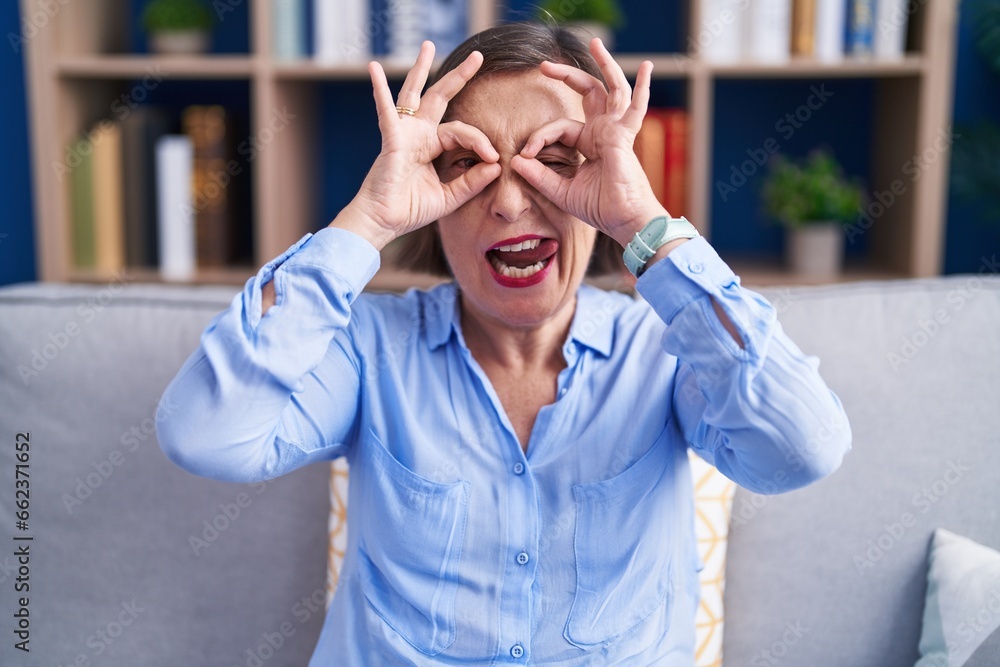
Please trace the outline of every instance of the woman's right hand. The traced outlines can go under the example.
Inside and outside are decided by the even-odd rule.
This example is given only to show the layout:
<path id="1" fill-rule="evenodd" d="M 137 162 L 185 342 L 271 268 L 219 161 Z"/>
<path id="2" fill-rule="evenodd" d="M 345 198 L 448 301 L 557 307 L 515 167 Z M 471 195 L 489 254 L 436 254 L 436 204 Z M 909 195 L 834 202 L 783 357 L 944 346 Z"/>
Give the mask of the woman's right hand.
<path id="1" fill-rule="evenodd" d="M 424 226 L 455 210 L 480 192 L 500 174 L 499 155 L 482 131 L 459 121 L 440 123 L 448 104 L 477 72 L 482 63 L 482 55 L 475 51 L 460 65 L 445 75 L 421 96 L 434 57 L 434 45 L 425 40 L 413 68 L 409 71 L 399 94 L 398 102 L 393 101 L 384 71 L 379 63 L 372 61 L 369 66 L 382 140 L 381 151 L 368 173 L 357 195 L 329 226 L 347 229 L 363 236 L 380 250 L 396 237 Z M 464 148 L 475 152 L 482 161 L 447 183 L 442 183 L 432 163 L 443 151 Z M 413 116 L 397 112 L 396 105 L 417 110 Z"/>

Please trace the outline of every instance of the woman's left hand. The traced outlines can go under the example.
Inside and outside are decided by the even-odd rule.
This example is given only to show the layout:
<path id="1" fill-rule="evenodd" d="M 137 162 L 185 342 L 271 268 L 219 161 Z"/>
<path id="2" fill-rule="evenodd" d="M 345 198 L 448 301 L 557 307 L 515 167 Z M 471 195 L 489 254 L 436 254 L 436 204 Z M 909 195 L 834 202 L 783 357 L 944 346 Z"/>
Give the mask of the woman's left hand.
<path id="1" fill-rule="evenodd" d="M 583 97 L 585 121 L 561 119 L 548 123 L 531 134 L 519 155 L 513 158 L 511 165 L 524 179 L 560 208 L 614 238 L 624 247 L 650 219 L 667 213 L 656 198 L 634 151 L 634 143 L 647 109 L 652 63 L 646 60 L 639 66 L 634 93 L 623 71 L 599 39 L 591 40 L 590 48 L 608 84 L 607 91 L 600 80 L 574 66 L 545 62 L 540 68 L 544 75 L 564 82 Z M 586 158 L 572 178 L 565 178 L 534 158 L 542 148 L 556 142 L 575 148 Z"/>

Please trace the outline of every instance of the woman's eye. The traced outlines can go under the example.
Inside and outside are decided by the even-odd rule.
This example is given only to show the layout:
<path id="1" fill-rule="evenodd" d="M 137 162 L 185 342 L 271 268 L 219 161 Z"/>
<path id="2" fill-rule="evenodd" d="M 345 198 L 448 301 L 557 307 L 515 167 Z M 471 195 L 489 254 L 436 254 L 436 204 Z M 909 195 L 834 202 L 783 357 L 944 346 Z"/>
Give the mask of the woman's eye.
<path id="1" fill-rule="evenodd" d="M 573 169 L 575 169 L 576 165 L 564 161 L 556 160 L 538 160 L 546 167 L 555 171 L 567 171 Z"/>
<path id="2" fill-rule="evenodd" d="M 453 165 L 461 169 L 470 169 L 481 161 L 479 158 L 473 157 L 464 157 L 456 160 Z"/>

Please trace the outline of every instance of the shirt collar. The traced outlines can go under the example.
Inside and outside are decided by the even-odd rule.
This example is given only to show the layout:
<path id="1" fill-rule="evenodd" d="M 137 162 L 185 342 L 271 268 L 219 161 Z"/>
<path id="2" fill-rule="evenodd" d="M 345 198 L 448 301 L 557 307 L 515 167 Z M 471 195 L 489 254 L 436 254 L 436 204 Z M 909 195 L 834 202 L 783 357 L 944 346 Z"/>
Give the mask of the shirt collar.
<path id="1" fill-rule="evenodd" d="M 457 288 L 454 282 L 449 282 L 437 286 L 424 293 L 421 313 L 423 318 L 426 329 L 427 342 L 430 350 L 434 350 L 448 341 L 459 322 L 459 308 L 457 296 Z"/>
<path id="2" fill-rule="evenodd" d="M 590 348 L 606 357 L 610 355 L 614 343 L 615 316 L 622 303 L 616 295 L 584 283 L 578 290 L 576 307 L 568 338 L 576 343 Z M 460 335 L 460 313 L 457 287 L 453 281 L 433 288 L 425 293 L 423 305 L 423 317 L 425 322 L 428 348 L 433 350 L 448 342 L 454 332 Z"/>
<path id="3" fill-rule="evenodd" d="M 609 293 L 588 284 L 582 284 L 577 293 L 577 304 L 570 330 L 569 339 L 590 348 L 605 357 L 609 356 L 613 346 L 616 315 L 621 306 L 621 301 L 615 298 L 615 294 Z"/>

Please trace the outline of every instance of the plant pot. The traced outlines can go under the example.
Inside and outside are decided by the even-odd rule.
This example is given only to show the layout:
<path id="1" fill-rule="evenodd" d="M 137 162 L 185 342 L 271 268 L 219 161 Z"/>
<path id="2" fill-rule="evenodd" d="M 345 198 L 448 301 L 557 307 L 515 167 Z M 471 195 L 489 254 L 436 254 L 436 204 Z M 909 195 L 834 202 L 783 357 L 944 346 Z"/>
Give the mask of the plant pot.
<path id="1" fill-rule="evenodd" d="M 208 51 L 210 43 L 210 32 L 203 30 L 179 30 L 177 31 L 161 31 L 150 33 L 149 38 L 150 50 L 155 53 L 169 55 L 186 55 L 201 54 Z"/>
<path id="2" fill-rule="evenodd" d="M 599 37 L 609 51 L 614 51 L 615 39 L 613 30 L 608 26 L 603 24 L 590 22 L 570 22 L 563 25 L 572 32 L 586 44 L 589 45 L 590 41 L 595 37 Z"/>
<path id="3" fill-rule="evenodd" d="M 786 256 L 790 267 L 794 273 L 811 278 L 834 278 L 840 274 L 844 241 L 844 234 L 841 225 L 835 222 L 821 222 L 819 223 L 808 223 L 800 227 L 789 229 L 786 239 Z"/>

